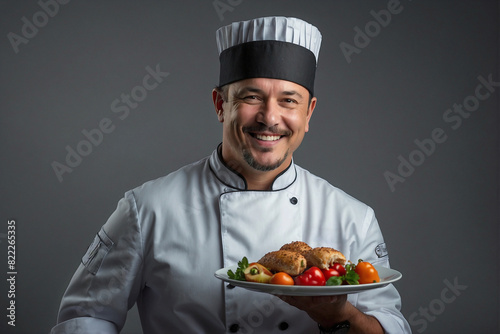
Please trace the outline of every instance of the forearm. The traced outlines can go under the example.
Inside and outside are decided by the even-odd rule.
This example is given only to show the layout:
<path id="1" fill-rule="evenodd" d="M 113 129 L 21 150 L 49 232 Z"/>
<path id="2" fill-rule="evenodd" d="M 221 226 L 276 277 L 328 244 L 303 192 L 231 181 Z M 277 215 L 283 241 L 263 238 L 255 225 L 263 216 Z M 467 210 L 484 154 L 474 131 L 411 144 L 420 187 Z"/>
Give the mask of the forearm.
<path id="1" fill-rule="evenodd" d="M 310 317 L 325 329 L 330 328 L 337 324 L 347 320 L 350 324 L 350 328 L 349 333 L 377 334 L 384 333 L 382 326 L 375 317 L 363 313 L 347 301 L 347 295 L 342 296 L 314 297 L 281 297 L 286 301 L 292 305 L 307 312 Z"/>
<path id="2" fill-rule="evenodd" d="M 356 322 L 351 322 L 351 327 L 349 333 L 358 334 L 358 333 L 371 334 L 383 334 L 384 330 L 376 318 L 372 316 L 366 315 L 360 312 L 363 318 Z"/>
<path id="3" fill-rule="evenodd" d="M 347 320 L 350 324 L 350 328 L 349 333 L 355 334 L 359 333 L 368 334 L 383 334 L 384 332 L 383 328 L 375 317 L 367 315 L 360 311 L 356 308 L 350 303 L 346 302 L 342 312 L 337 313 L 335 316 L 330 315 L 317 315 L 317 321 L 321 326 L 325 328 L 329 328 L 340 322 Z"/>

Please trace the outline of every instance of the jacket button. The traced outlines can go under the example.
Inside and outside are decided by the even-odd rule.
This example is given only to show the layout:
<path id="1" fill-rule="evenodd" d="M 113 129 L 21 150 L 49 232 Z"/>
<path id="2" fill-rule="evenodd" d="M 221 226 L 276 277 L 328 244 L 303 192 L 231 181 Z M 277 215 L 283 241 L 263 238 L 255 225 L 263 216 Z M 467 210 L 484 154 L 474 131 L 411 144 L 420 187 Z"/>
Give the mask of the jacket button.
<path id="1" fill-rule="evenodd" d="M 238 332 L 239 328 L 239 325 L 237 324 L 232 324 L 229 329 L 231 333 L 235 333 Z"/>
<path id="2" fill-rule="evenodd" d="M 296 205 L 298 203 L 298 199 L 296 197 L 292 197 L 291 199 L 290 197 L 290 202 L 291 204 Z"/>
<path id="3" fill-rule="evenodd" d="M 283 323 L 282 321 L 279 325 L 279 329 L 283 331 L 287 329 L 288 329 L 289 326 L 288 323 L 283 321 Z"/>

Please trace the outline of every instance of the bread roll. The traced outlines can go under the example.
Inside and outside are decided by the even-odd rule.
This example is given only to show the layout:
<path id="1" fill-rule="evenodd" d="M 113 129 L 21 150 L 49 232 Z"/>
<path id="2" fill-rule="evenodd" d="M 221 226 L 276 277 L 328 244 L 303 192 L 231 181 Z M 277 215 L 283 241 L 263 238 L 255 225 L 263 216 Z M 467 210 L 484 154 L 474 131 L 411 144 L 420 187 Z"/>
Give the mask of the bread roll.
<path id="1" fill-rule="evenodd" d="M 305 255 L 306 253 L 312 249 L 307 243 L 300 241 L 296 241 L 283 245 L 280 249 L 280 250 L 284 250 L 297 252 L 301 254 L 301 255 Z"/>
<path id="2" fill-rule="evenodd" d="M 318 247 L 312 249 L 305 254 L 305 259 L 306 257 L 308 267 L 315 266 L 321 269 L 327 269 L 335 263 L 339 263 L 343 265 L 346 263 L 346 259 L 344 255 L 339 251 L 332 248 L 326 247 Z"/>
<path id="3" fill-rule="evenodd" d="M 279 250 L 277 251 L 269 252 L 260 259 L 258 263 L 264 266 L 270 270 L 274 272 L 284 272 L 292 276 L 299 275 L 305 270 L 307 262 L 306 258 L 302 255 L 296 252 L 284 250 Z"/>

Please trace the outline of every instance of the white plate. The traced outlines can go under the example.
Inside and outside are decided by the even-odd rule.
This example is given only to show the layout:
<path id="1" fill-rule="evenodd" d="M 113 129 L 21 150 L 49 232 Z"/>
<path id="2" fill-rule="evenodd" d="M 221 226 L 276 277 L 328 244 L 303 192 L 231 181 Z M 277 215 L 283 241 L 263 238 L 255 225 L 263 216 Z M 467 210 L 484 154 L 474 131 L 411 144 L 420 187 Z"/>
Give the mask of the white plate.
<path id="1" fill-rule="evenodd" d="M 378 273 L 380 278 L 380 282 L 376 283 L 353 285 L 327 286 L 304 286 L 292 285 L 294 286 L 270 284 L 242 281 L 231 279 L 227 276 L 227 271 L 231 269 L 234 273 L 238 265 L 220 269 L 215 272 L 215 277 L 231 284 L 231 285 L 241 287 L 249 290 L 279 295 L 302 296 L 317 296 L 336 295 L 358 293 L 368 290 L 380 288 L 399 280 L 402 276 L 402 274 L 395 270 L 378 266 L 374 266 Z"/>

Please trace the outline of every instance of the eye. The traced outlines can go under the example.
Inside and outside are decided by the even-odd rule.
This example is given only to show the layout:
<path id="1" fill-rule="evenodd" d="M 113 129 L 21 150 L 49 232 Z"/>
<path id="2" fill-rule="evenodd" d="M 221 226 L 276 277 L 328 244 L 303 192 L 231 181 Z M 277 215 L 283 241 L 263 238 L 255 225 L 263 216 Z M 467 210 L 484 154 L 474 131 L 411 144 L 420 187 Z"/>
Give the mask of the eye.
<path id="1" fill-rule="evenodd" d="M 251 100 L 258 99 L 258 97 L 254 95 L 252 95 L 244 97 L 244 99 L 245 99 Z"/>
<path id="2" fill-rule="evenodd" d="M 280 105 L 285 108 L 294 109 L 298 106 L 298 101 L 294 99 L 290 98 L 284 98 L 280 100 Z"/>
<path id="3" fill-rule="evenodd" d="M 262 102 L 262 100 L 259 96 L 253 95 L 250 95 L 243 97 L 243 99 L 246 103 L 251 104 L 258 104 Z"/>

